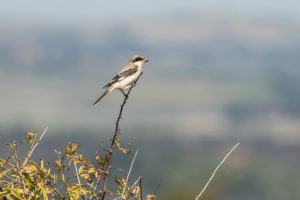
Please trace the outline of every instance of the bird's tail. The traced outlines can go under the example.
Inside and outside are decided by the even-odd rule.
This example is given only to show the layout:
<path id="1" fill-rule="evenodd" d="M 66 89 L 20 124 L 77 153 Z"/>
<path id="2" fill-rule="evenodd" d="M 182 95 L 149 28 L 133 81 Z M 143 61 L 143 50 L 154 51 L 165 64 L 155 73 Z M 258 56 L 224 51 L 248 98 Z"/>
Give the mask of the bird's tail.
<path id="1" fill-rule="evenodd" d="M 92 105 L 96 106 L 96 104 L 98 104 L 104 96 L 106 96 L 110 91 L 111 90 L 106 90 L 93 104 Z"/>

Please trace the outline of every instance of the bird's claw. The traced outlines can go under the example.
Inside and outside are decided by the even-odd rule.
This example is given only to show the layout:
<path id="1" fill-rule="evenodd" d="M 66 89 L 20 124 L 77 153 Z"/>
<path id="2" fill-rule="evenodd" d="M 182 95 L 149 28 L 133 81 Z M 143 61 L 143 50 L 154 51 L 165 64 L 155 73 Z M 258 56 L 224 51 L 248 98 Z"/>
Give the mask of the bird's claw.
<path id="1" fill-rule="evenodd" d="M 126 97 L 127 97 L 127 94 L 122 90 L 121 89 L 122 94 Z"/>

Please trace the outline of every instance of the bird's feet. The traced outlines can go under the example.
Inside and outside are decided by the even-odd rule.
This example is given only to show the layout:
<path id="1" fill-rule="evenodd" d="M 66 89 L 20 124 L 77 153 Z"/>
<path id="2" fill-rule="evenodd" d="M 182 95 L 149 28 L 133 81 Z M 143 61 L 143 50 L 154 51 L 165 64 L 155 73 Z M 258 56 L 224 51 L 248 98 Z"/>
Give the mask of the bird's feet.
<path id="1" fill-rule="evenodd" d="M 125 97 L 127 98 L 129 96 L 122 90 L 120 90 Z"/>

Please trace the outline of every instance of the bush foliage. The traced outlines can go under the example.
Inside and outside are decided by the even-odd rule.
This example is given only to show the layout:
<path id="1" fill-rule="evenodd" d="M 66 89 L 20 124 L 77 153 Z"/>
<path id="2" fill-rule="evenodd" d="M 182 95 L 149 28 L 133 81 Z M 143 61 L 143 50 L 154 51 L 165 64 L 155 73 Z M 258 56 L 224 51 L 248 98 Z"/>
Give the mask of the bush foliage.
<path id="1" fill-rule="evenodd" d="M 28 132 L 26 140 L 19 142 L 24 145 L 28 145 L 29 149 L 24 159 L 20 160 L 19 144 L 15 141 L 11 143 L 6 144 L 11 150 L 7 158 L 0 158 L 0 197 L 4 199 L 69 199 L 73 200 L 80 199 L 104 199 L 106 193 L 119 199 L 142 199 L 141 177 L 132 183 L 128 183 L 126 179 L 127 171 L 116 168 L 115 169 L 123 172 L 124 176 L 118 177 L 114 177 L 114 182 L 119 188 L 115 191 L 110 191 L 105 184 L 106 177 L 108 177 L 112 166 L 109 164 L 109 150 L 102 150 L 108 152 L 105 156 L 97 155 L 93 160 L 89 160 L 78 151 L 79 145 L 71 142 L 63 151 L 53 149 L 57 155 L 57 159 L 53 161 L 54 165 L 52 167 L 42 159 L 38 162 L 33 161 L 30 156 L 34 148 L 40 141 L 37 139 L 38 135 L 38 131 L 34 132 Z M 119 140 L 117 138 L 113 150 L 121 151 L 124 154 L 130 153 L 132 146 L 122 147 Z M 68 176 L 70 168 L 75 166 L 78 169 L 74 175 L 75 178 Z M 154 199 L 154 195 L 147 195 L 147 199 Z"/>

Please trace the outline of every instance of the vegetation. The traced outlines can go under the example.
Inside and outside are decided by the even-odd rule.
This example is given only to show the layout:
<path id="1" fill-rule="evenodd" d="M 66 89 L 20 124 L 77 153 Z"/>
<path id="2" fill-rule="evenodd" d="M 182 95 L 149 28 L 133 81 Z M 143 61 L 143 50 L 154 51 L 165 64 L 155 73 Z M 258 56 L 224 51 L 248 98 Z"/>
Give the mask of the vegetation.
<path id="1" fill-rule="evenodd" d="M 137 180 L 130 182 L 129 177 L 134 160 L 132 162 L 130 170 L 128 171 L 112 166 L 112 156 L 115 151 L 119 151 L 123 154 L 131 153 L 132 148 L 130 144 L 126 147 L 121 146 L 118 136 L 119 130 L 119 124 L 125 104 L 134 85 L 124 95 L 124 100 L 121 106 L 116 123 L 113 137 L 111 141 L 109 149 L 101 148 L 94 160 L 89 160 L 78 151 L 80 145 L 73 143 L 68 144 L 66 148 L 61 151 L 54 148 L 57 158 L 54 162 L 54 166 L 52 166 L 43 159 L 38 162 L 32 161 L 31 155 L 48 129 L 44 131 L 38 140 L 38 131 L 32 132 L 27 132 L 27 138 L 19 143 L 30 146 L 24 158 L 20 160 L 20 154 L 18 145 L 16 141 L 7 144 L 11 150 L 10 155 L 6 158 L 0 158 L 0 197 L 3 199 L 26 199 L 30 200 L 37 199 L 72 199 L 70 200 L 83 199 L 90 200 L 95 199 L 99 199 L 103 200 L 108 194 L 116 199 L 120 199 L 124 200 L 129 199 L 143 200 L 142 179 L 140 176 Z M 111 188 L 118 188 L 112 192 L 108 187 L 108 180 L 113 169 L 119 171 L 123 174 L 118 177 L 113 177 L 114 183 L 117 187 L 111 186 Z M 69 176 L 69 171 L 73 164 L 76 172 L 75 176 L 77 180 Z M 151 200 L 155 199 L 155 194 L 146 195 L 147 200 Z"/>
<path id="2" fill-rule="evenodd" d="M 132 151 L 132 147 L 130 144 L 126 147 L 122 146 L 119 137 L 119 125 L 123 110 L 132 89 L 136 85 L 136 81 L 130 88 L 127 93 L 123 93 L 124 97 L 115 125 L 115 130 L 108 149 L 101 148 L 93 160 L 89 160 L 79 151 L 79 145 L 75 143 L 69 143 L 63 151 L 53 149 L 57 156 L 56 160 L 51 164 L 43 159 L 37 162 L 31 159 L 31 156 L 37 146 L 40 142 L 47 131 L 47 127 L 38 139 L 39 131 L 27 132 L 27 138 L 19 142 L 23 145 L 28 145 L 28 150 L 24 156 L 20 156 L 23 152 L 19 149 L 19 144 L 15 141 L 5 144 L 11 149 L 7 158 L 0 158 L 0 199 L 7 199 L 18 200 L 22 199 L 29 200 L 68 199 L 73 200 L 82 199 L 87 200 L 98 199 L 103 200 L 109 195 L 115 200 L 119 199 L 124 200 L 130 199 L 143 200 L 143 195 L 142 178 L 141 176 L 134 180 L 130 181 L 129 177 L 137 154 L 137 150 L 135 154 L 128 171 L 111 165 L 114 152 L 118 151 L 125 155 Z M 220 167 L 240 143 L 237 143 L 225 156 L 215 169 L 207 182 L 195 199 L 198 200 L 202 195 Z M 119 176 L 114 176 L 113 181 L 114 185 L 108 187 L 109 179 L 112 175 L 113 170 L 121 172 Z M 146 195 L 146 200 L 155 200 L 158 187 L 154 193 Z M 74 167 L 75 174 L 70 176 L 70 167 Z"/>

